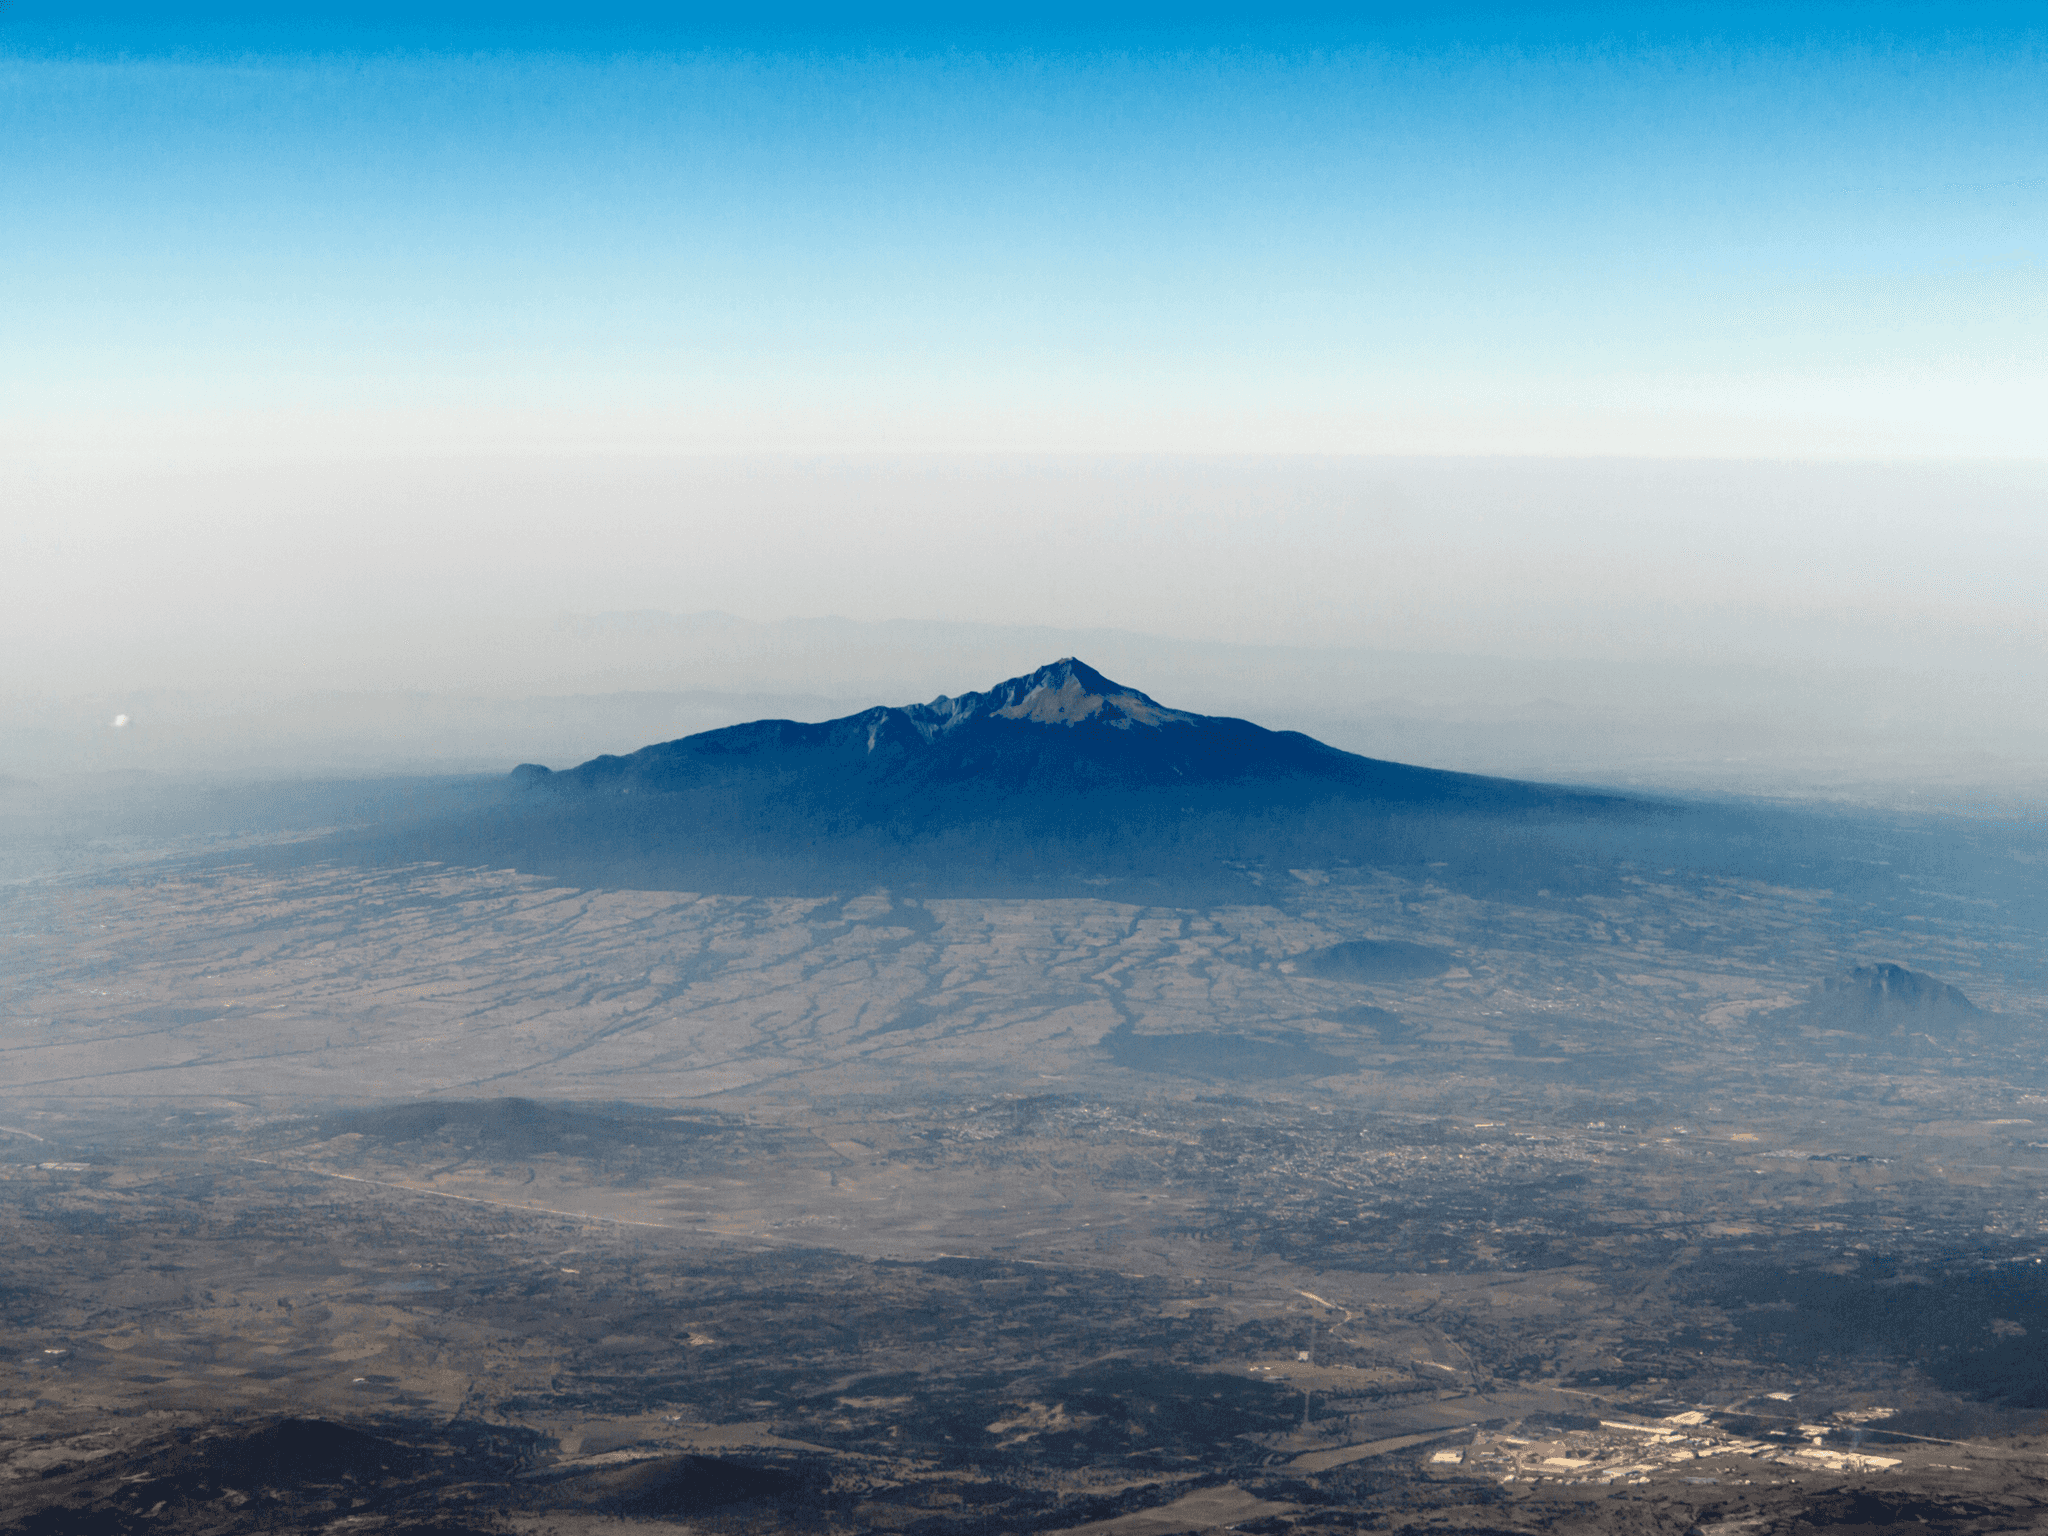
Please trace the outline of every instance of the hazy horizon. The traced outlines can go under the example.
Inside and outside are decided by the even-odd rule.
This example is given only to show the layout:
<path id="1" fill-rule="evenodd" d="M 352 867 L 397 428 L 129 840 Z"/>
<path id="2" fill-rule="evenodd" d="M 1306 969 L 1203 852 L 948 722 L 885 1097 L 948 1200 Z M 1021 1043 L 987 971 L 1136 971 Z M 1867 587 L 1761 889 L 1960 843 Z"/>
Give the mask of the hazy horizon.
<path id="1" fill-rule="evenodd" d="M 1976 695 L 1958 698 L 1953 679 L 1879 667 L 1564 659 L 1202 644 L 1131 632 L 824 619 L 755 624 L 728 616 L 645 613 L 558 616 L 543 632 L 576 658 L 622 665 L 544 686 L 428 690 L 127 690 L 100 697 L 8 705 L 10 757 L 0 771 L 33 781 L 131 772 L 228 780 L 420 773 L 501 773 L 522 760 L 561 766 L 755 718 L 821 719 L 981 689 L 1061 655 L 1075 654 L 1172 705 L 1306 732 L 1352 752 L 1466 771 L 1668 790 L 1851 798 L 2039 808 L 2048 760 L 2038 733 L 2005 725 L 2027 702 L 2023 681 L 1980 679 Z"/>
<path id="2" fill-rule="evenodd" d="M 125 768 L 220 775 L 502 770 L 521 760 L 564 763 L 766 714 L 807 718 L 979 689 L 1070 652 L 1178 706 L 1309 731 L 1351 751 L 1492 773 L 1778 793 L 1966 786 L 2031 795 L 2048 772 L 2048 730 L 2029 706 L 2048 680 L 2036 577 L 2048 567 L 2047 466 L 1840 465 L 1638 460 L 1253 459 L 1072 455 L 454 461 L 50 475 L 21 488 L 32 559 L 9 568 L 3 772 L 26 777 Z"/>

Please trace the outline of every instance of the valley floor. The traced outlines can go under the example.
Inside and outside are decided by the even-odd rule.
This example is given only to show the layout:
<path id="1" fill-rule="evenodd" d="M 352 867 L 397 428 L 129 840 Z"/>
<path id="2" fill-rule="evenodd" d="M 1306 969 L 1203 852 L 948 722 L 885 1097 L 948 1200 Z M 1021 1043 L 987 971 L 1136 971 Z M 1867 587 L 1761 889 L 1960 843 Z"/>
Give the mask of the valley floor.
<path id="1" fill-rule="evenodd" d="M 562 1531 L 650 1528 L 1169 1533 L 1209 1528 L 1772 1533 L 1832 1524 L 1991 1532 L 2048 1525 L 2048 1096 L 2019 928 L 1996 911 L 1904 913 L 1734 878 L 1638 873 L 1593 893 L 1485 897 L 1349 868 L 1284 871 L 1229 907 L 1137 907 L 1106 900 L 925 901 L 882 890 L 828 901 L 561 889 L 509 872 L 130 863 L 6 888 L 6 1027 L 0 1057 L 0 1528 L 27 1532 Z M 1780 1011 L 1818 976 L 1876 956 L 1934 971 L 1987 1009 L 1985 1038 L 1894 1050 L 1801 1028 Z M 1382 974 L 1317 958 L 1361 939 L 1436 961 Z"/>

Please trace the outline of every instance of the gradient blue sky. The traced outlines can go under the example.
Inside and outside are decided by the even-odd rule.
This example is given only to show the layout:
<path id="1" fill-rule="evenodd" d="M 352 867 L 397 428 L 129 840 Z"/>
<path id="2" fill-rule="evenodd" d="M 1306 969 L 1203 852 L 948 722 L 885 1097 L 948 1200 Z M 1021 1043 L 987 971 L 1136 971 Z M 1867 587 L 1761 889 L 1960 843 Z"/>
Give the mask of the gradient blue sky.
<path id="1" fill-rule="evenodd" d="M 255 6 L 146 7 L 18 0 L 0 13 L 0 260 L 7 272 L 0 398 L 11 452 L 209 463 L 253 455 L 869 449 L 2039 457 L 2045 444 L 2048 54 L 2020 8 L 1776 7 L 1273 11 L 1257 26 L 1200 7 L 982 10 L 971 28 L 931 11 L 577 8 L 573 27 L 538 6 Z"/>

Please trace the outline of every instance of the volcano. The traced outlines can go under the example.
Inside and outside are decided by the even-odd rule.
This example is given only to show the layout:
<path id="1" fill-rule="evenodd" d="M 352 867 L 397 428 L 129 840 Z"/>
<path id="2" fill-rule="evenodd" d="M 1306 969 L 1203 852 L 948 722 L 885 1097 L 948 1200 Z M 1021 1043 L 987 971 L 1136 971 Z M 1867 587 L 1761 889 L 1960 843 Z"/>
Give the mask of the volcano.
<path id="1" fill-rule="evenodd" d="M 1303 734 L 1172 708 L 1069 657 L 979 692 L 869 710 L 820 723 L 765 719 L 597 758 L 559 772 L 531 763 L 513 770 L 490 814 L 407 832 L 385 855 L 507 867 L 586 885 L 770 894 L 827 893 L 884 886 L 931 895 L 1114 894 L 1131 900 L 1232 899 L 1279 868 L 1351 864 L 1471 871 L 1476 879 L 1553 885 L 1570 874 L 1553 849 L 1535 848 L 1537 828 L 1638 813 L 1644 803 L 1549 786 L 1392 763 L 1338 750 Z"/>
<path id="2" fill-rule="evenodd" d="M 1246 807 L 1324 795 L 1391 804 L 1484 805 L 1492 809 L 1529 808 L 1590 799 L 1535 785 L 1396 764 L 1337 750 L 1303 734 L 1171 708 L 1068 657 L 980 692 L 904 706 L 882 706 L 823 723 L 765 720 L 694 735 L 621 756 L 601 756 L 560 774 L 530 763 L 513 770 L 514 780 L 529 787 L 594 795 L 673 794 L 745 784 L 804 799 L 817 808 L 929 820 L 935 811 L 988 810 L 994 802 L 1045 797 L 1060 800 L 1105 793 L 1235 792 Z"/>

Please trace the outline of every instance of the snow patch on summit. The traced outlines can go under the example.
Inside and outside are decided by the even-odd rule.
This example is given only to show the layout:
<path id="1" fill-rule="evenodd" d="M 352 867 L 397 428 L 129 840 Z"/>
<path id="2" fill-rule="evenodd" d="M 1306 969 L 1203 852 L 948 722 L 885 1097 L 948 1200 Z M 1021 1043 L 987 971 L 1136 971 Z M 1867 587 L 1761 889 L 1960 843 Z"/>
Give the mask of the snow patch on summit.
<path id="1" fill-rule="evenodd" d="M 1166 708 L 1142 693 L 1108 679 L 1074 658 L 1065 658 L 1032 673 L 1008 680 L 983 693 L 971 693 L 955 698 L 943 696 L 926 705 L 912 706 L 904 712 L 928 740 L 983 716 L 1046 725 L 1076 725 L 1091 719 L 1115 729 L 1152 728 L 1200 721 L 1201 716 Z"/>
<path id="2" fill-rule="evenodd" d="M 1195 716 L 1161 707 L 1144 696 L 1128 690 L 1109 695 L 1089 691 L 1079 677 L 1070 675 L 1057 688 L 1048 683 L 1035 687 L 1020 700 L 996 710 L 997 716 L 1046 724 L 1072 724 L 1100 713 L 1113 717 L 1107 723 L 1126 730 L 1133 725 L 1154 726 L 1194 720 Z"/>

